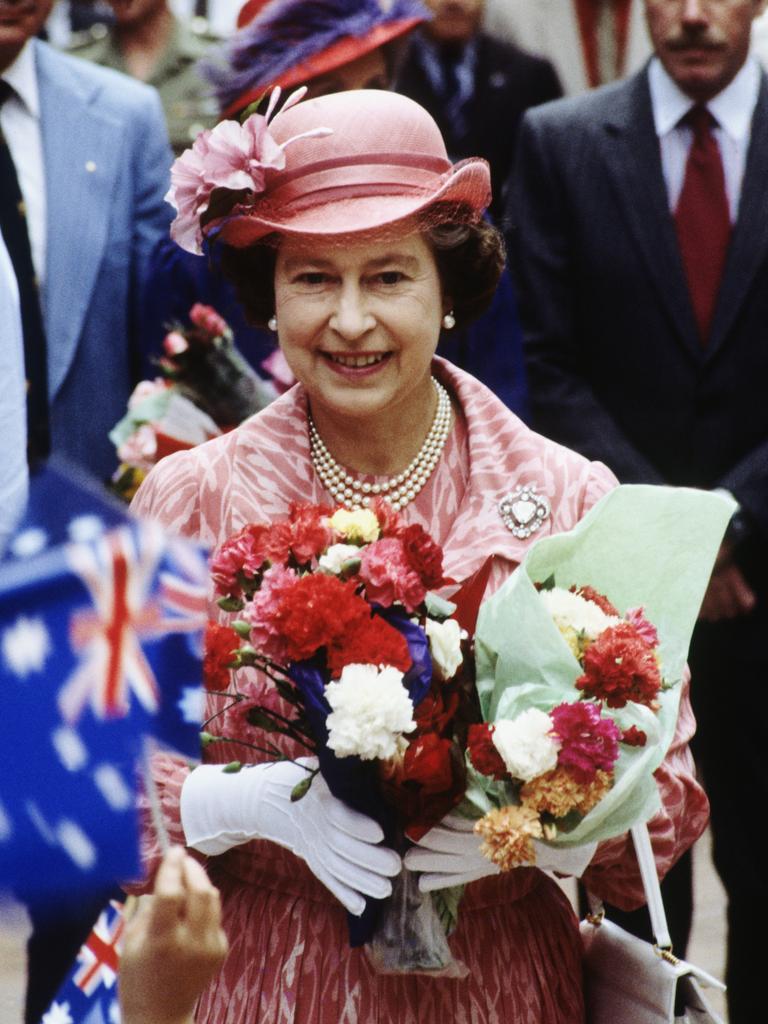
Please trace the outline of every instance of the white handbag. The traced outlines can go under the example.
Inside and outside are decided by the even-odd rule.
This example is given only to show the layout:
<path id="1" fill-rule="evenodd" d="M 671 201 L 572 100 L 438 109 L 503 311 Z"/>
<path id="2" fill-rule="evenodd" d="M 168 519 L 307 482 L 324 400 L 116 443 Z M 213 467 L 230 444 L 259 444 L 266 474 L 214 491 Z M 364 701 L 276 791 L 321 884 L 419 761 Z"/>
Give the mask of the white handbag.
<path id="1" fill-rule="evenodd" d="M 705 986 L 725 991 L 725 986 L 710 974 L 673 955 L 659 882 L 647 827 L 644 823 L 631 829 L 642 878 L 655 942 L 651 944 L 629 933 L 604 917 L 601 904 L 590 897 L 592 911 L 580 925 L 584 954 L 584 975 L 586 1018 L 587 1024 L 724 1024 L 722 1018 L 712 1009 L 702 991 Z"/>

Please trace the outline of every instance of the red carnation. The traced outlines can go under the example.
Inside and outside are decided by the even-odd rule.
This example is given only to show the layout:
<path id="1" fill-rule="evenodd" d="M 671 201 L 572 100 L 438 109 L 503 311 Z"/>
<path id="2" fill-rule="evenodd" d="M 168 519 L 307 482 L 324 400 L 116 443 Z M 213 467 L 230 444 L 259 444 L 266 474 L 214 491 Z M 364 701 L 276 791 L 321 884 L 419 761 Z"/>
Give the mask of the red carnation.
<path id="1" fill-rule="evenodd" d="M 656 699 L 662 684 L 662 679 L 656 659 L 651 649 L 638 635 L 634 627 L 628 623 L 621 623 L 603 631 L 585 651 L 583 659 L 584 674 L 576 680 L 576 686 L 587 697 L 604 700 L 610 708 L 621 708 L 631 701 L 656 709 L 657 703 Z"/>
<path id="2" fill-rule="evenodd" d="M 375 515 L 379 524 L 380 538 L 397 536 L 402 528 L 402 521 L 398 512 L 394 510 L 389 502 L 380 497 L 376 497 L 371 503 L 370 508 Z"/>
<path id="3" fill-rule="evenodd" d="M 278 632 L 283 640 L 286 657 L 291 661 L 301 661 L 313 656 L 322 648 L 328 648 L 341 642 L 346 634 L 351 635 L 370 620 L 370 609 L 367 603 L 354 592 L 355 583 L 343 582 L 336 577 L 323 574 L 310 574 L 302 577 L 284 594 L 269 626 L 270 632 Z"/>
<path id="4" fill-rule="evenodd" d="M 470 725 L 468 732 L 467 747 L 472 765 L 481 773 L 500 781 L 509 778 L 509 773 L 501 756 L 493 743 L 492 736 L 494 725 L 487 723 Z"/>
<path id="5" fill-rule="evenodd" d="M 328 522 L 328 517 L 332 514 L 332 510 L 326 507 L 300 504 L 293 504 L 290 510 L 289 537 L 290 552 L 301 566 L 318 558 L 334 542 L 334 534 Z"/>
<path id="6" fill-rule="evenodd" d="M 461 801 L 466 788 L 466 770 L 460 748 L 452 741 L 430 733 L 412 740 L 402 758 L 381 766 L 382 791 L 385 798 L 396 810 L 405 828 L 408 837 L 416 841 L 437 824 Z"/>
<path id="7" fill-rule="evenodd" d="M 622 733 L 611 718 L 602 718 L 598 705 L 581 702 L 564 703 L 554 708 L 550 713 L 553 724 L 553 734 L 559 738 L 562 744 L 558 757 L 558 767 L 567 768 L 578 782 L 586 784 L 592 782 L 598 771 L 611 772 L 619 755 L 618 741 Z"/>
<path id="8" fill-rule="evenodd" d="M 214 553 L 211 560 L 211 573 L 218 593 L 230 596 L 240 596 L 244 583 L 255 580 L 268 559 L 266 539 L 270 528 L 260 524 L 250 524 L 222 543 Z"/>
<path id="9" fill-rule="evenodd" d="M 643 731 L 634 725 L 623 731 L 621 738 L 621 742 L 632 747 L 644 747 L 647 742 L 647 734 Z"/>
<path id="10" fill-rule="evenodd" d="M 574 585 L 569 588 L 571 592 L 576 594 L 585 600 L 594 604 L 602 610 L 605 614 L 610 616 L 619 617 L 620 613 L 607 597 L 599 592 L 591 586 L 580 586 Z"/>
<path id="11" fill-rule="evenodd" d="M 359 664 L 390 665 L 405 673 L 412 666 L 412 660 L 406 639 L 399 631 L 379 616 L 375 615 L 365 620 L 355 621 L 354 627 L 346 628 L 327 648 L 327 664 L 332 678 L 338 678 L 346 665 Z"/>
<path id="12" fill-rule="evenodd" d="M 240 638 L 233 628 L 213 622 L 209 622 L 206 627 L 204 638 L 203 679 L 205 688 L 210 691 L 222 691 L 227 689 L 230 683 L 230 673 L 233 666 L 234 656 L 240 646 Z"/>
<path id="13" fill-rule="evenodd" d="M 397 602 L 402 604 L 410 614 L 423 602 L 426 595 L 426 588 L 420 576 L 412 567 L 407 557 L 400 538 L 391 537 L 378 540 L 366 546 L 362 550 L 359 574 L 365 585 L 367 600 L 388 608 Z"/>
<path id="14" fill-rule="evenodd" d="M 431 688 L 415 709 L 414 716 L 417 723 L 417 733 L 421 735 L 431 732 L 440 735 L 452 721 L 459 707 L 460 697 L 458 691 L 455 687 L 448 688 L 442 682 L 438 683 L 433 681 Z"/>
<path id="15" fill-rule="evenodd" d="M 414 523 L 401 531 L 400 537 L 406 559 L 412 568 L 417 572 L 426 588 L 431 589 L 439 587 L 444 582 L 443 569 L 443 553 L 441 547 L 437 545 L 420 525 Z"/>

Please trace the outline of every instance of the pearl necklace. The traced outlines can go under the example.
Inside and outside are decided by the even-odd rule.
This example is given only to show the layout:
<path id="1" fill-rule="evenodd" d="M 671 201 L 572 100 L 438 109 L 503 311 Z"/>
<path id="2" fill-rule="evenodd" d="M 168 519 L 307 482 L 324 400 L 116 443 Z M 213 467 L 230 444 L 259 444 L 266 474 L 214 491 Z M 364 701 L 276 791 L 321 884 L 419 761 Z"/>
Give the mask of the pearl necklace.
<path id="1" fill-rule="evenodd" d="M 400 473 L 379 483 L 362 482 L 349 474 L 332 456 L 320 437 L 310 414 L 309 418 L 310 452 L 314 468 L 323 485 L 339 503 L 354 510 L 370 506 L 373 497 L 379 496 L 389 502 L 396 512 L 412 501 L 426 484 L 438 463 L 448 437 L 451 425 L 451 402 L 447 391 L 438 381 L 432 378 L 438 401 L 434 420 L 421 448 L 407 468 Z"/>

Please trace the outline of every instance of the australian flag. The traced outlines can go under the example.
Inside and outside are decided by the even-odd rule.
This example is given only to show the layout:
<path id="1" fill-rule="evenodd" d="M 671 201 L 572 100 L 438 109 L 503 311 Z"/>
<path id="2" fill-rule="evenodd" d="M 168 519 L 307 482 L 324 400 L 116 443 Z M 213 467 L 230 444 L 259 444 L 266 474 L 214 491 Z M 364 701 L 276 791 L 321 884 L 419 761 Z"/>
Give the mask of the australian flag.
<path id="1" fill-rule="evenodd" d="M 140 877 L 136 809 L 137 767 L 149 738 L 193 758 L 199 757 L 199 726 L 202 709 L 201 664 L 207 573 L 204 554 L 190 543 L 166 535 L 157 525 L 129 519 L 123 506 L 113 504 L 86 483 L 74 484 L 71 474 L 48 469 L 31 482 L 29 511 L 0 565 L 0 690 L 3 712 L 3 736 L 0 742 L 0 886 L 33 903 L 61 891 L 99 892 L 107 881 Z"/>
<path id="2" fill-rule="evenodd" d="M 113 899 L 101 914 L 80 950 L 69 974 L 42 1019 L 40 1024 L 120 1024 L 117 982 L 123 935 L 125 903 Z"/>

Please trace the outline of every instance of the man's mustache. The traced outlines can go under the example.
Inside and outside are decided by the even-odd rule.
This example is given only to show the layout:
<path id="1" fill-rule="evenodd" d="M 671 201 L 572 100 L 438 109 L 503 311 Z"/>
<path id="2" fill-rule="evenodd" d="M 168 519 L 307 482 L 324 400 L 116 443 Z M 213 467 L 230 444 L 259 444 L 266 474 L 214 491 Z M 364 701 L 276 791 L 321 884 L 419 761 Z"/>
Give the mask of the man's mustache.
<path id="1" fill-rule="evenodd" d="M 666 41 L 666 49 L 675 52 L 683 52 L 690 49 L 715 51 L 721 49 L 726 41 L 705 31 L 700 32 L 693 30 L 682 32 L 678 35 L 670 38 Z"/>

